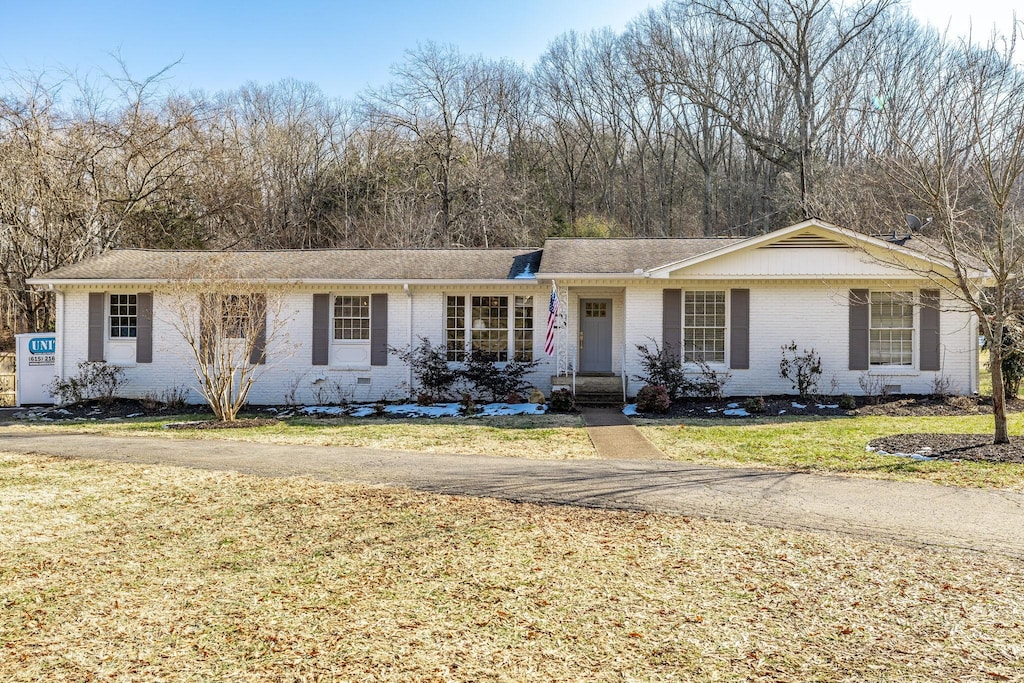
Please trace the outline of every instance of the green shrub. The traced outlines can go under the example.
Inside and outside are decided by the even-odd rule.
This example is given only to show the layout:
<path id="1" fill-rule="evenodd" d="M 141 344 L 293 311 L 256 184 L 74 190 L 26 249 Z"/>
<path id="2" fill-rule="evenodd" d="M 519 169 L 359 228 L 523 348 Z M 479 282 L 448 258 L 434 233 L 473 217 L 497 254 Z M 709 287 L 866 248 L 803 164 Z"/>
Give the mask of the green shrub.
<path id="1" fill-rule="evenodd" d="M 744 402 L 744 409 L 748 412 L 754 414 L 762 414 L 767 412 L 767 402 L 763 397 L 757 396 L 759 397 L 749 397 Z"/>

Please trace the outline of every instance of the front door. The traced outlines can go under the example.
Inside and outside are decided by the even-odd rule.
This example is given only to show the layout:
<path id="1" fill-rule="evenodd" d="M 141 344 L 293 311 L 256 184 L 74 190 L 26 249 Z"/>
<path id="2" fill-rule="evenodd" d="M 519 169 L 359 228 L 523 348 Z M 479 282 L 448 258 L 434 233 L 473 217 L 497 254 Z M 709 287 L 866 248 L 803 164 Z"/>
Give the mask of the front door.
<path id="1" fill-rule="evenodd" d="M 612 373 L 612 301 L 608 299 L 580 299 L 580 330 L 579 341 L 580 373 Z"/>

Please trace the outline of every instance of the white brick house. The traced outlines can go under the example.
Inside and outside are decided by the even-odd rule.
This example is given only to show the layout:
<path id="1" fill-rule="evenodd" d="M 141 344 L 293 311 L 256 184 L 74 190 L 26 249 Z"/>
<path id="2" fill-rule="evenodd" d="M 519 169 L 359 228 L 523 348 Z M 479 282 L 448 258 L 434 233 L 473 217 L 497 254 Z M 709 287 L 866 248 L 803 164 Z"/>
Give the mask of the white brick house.
<path id="1" fill-rule="evenodd" d="M 866 236 L 817 221 L 807 221 L 763 236 L 741 239 L 549 239 L 538 249 L 453 250 L 334 250 L 219 253 L 251 282 L 280 297 L 280 309 L 267 316 L 266 327 L 274 330 L 265 349 L 265 367 L 249 397 L 252 403 L 312 402 L 324 397 L 323 386 L 343 387 L 351 400 L 398 398 L 409 393 L 410 369 L 386 349 L 416 344 L 421 337 L 445 344 L 454 363 L 467 348 L 487 350 L 499 361 L 515 356 L 540 361 L 529 381 L 548 392 L 556 375 L 596 375 L 619 378 L 631 396 L 640 387 L 637 345 L 653 343 L 731 374 L 725 393 L 739 396 L 791 393 L 791 385 L 778 374 L 781 346 L 795 341 L 800 349 L 815 349 L 823 361 L 822 391 L 858 394 L 865 379 L 883 383 L 897 393 L 930 393 L 939 378 L 961 394 L 978 391 L 978 321 L 941 285 L 950 268 L 916 247 L 928 244 L 914 237 L 904 245 Z M 82 360 L 103 360 L 125 366 L 129 393 L 140 396 L 195 384 L 169 298 L 178 271 L 214 257 L 210 252 L 115 251 L 35 278 L 30 284 L 56 291 L 57 375 L 68 376 Z M 552 283 L 558 292 L 561 312 L 555 354 L 545 354 L 545 337 Z"/>

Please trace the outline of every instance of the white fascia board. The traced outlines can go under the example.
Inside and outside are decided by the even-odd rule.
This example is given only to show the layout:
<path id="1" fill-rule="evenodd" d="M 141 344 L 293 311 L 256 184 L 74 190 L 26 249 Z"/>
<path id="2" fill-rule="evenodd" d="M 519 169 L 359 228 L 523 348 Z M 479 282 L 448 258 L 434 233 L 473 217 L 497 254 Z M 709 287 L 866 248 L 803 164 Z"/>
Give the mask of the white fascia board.
<path id="1" fill-rule="evenodd" d="M 422 285 L 439 286 L 456 285 L 467 286 L 496 285 L 505 286 L 524 285 L 528 286 L 539 284 L 535 279 L 518 278 L 458 280 L 422 279 L 262 279 L 237 279 L 233 281 L 277 285 L 312 286 L 346 285 L 369 286 L 385 286 Z M 26 280 L 26 284 L 59 287 L 65 286 L 134 285 L 169 285 L 182 281 L 173 279 L 60 279 L 32 278 Z M 201 279 L 194 279 L 193 284 L 201 284 L 207 281 Z M 225 282 L 228 280 L 213 280 L 213 282 Z"/>
<path id="2" fill-rule="evenodd" d="M 552 280 L 604 280 L 645 279 L 649 276 L 645 273 L 637 273 L 633 272 L 625 273 L 548 273 L 538 272 L 535 277 L 539 280 L 551 281 Z"/>

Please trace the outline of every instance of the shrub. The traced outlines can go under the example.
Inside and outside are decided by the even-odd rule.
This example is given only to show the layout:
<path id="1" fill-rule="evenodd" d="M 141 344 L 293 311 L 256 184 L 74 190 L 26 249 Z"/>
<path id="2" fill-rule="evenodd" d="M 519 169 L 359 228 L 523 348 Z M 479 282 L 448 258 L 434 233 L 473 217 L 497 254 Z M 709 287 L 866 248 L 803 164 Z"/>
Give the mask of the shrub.
<path id="1" fill-rule="evenodd" d="M 797 343 L 793 340 L 790 344 L 781 346 L 782 356 L 779 366 L 779 376 L 790 381 L 792 386 L 803 400 L 809 398 L 817 393 L 819 379 L 823 372 L 822 363 L 820 357 L 813 348 L 809 350 L 805 349 L 799 354 Z"/>
<path id="2" fill-rule="evenodd" d="M 455 385 L 460 378 L 460 371 L 448 364 L 446 344 L 431 345 L 429 339 L 421 337 L 418 346 L 402 349 L 390 348 L 389 352 L 411 367 L 414 383 L 414 391 L 418 394 L 427 394 L 435 400 L 440 400 L 451 396 Z"/>
<path id="3" fill-rule="evenodd" d="M 527 392 L 530 385 L 524 381 L 525 375 L 538 365 L 536 361 L 522 361 L 513 359 L 501 364 L 494 361 L 490 354 L 470 352 L 466 354 L 465 364 L 461 372 L 462 377 L 477 395 L 486 395 L 493 401 L 499 401 L 510 394 Z"/>
<path id="4" fill-rule="evenodd" d="M 112 400 L 126 380 L 124 369 L 116 365 L 110 365 L 103 361 L 82 361 L 77 366 L 78 370 L 76 374 L 65 379 L 55 378 L 49 386 L 50 393 L 62 404 L 71 403 L 77 403 L 87 399 L 96 399 L 104 401 Z"/>
<path id="5" fill-rule="evenodd" d="M 856 408 L 856 400 L 852 395 L 848 394 L 844 394 L 839 398 L 838 403 L 839 407 L 844 410 L 852 410 Z"/>
<path id="6" fill-rule="evenodd" d="M 549 411 L 554 412 L 566 413 L 575 411 L 576 407 L 574 397 L 570 389 L 565 388 L 552 391 L 547 403 Z"/>
<path id="7" fill-rule="evenodd" d="M 724 387 L 731 377 L 731 373 L 727 371 L 717 371 L 711 368 L 707 362 L 700 360 L 694 362 L 698 368 L 700 377 L 695 381 L 689 381 L 690 385 L 690 389 L 695 395 L 706 398 L 722 399 Z"/>
<path id="8" fill-rule="evenodd" d="M 639 390 L 636 397 L 636 402 L 637 410 L 643 413 L 651 413 L 660 414 L 668 411 L 671 405 L 671 401 L 669 397 L 667 389 L 661 385 L 646 385 Z"/>
<path id="9" fill-rule="evenodd" d="M 469 416 L 473 415 L 477 413 L 477 407 L 473 397 L 469 392 L 464 392 L 461 397 L 460 403 L 460 407 L 463 414 Z"/>
<path id="10" fill-rule="evenodd" d="M 762 414 L 767 412 L 767 402 L 763 397 L 757 396 L 759 397 L 751 397 L 746 399 L 743 404 L 746 411 L 753 414 Z"/>
<path id="11" fill-rule="evenodd" d="M 1014 398 L 1018 395 L 1024 376 L 1024 332 L 1018 319 L 1012 319 L 1007 321 L 1003 328 L 1002 341 L 1002 360 L 1001 365 L 1004 389 L 1004 396 L 1008 399 Z M 984 342 L 983 348 L 991 351 L 991 343 L 987 337 Z"/>
<path id="12" fill-rule="evenodd" d="M 640 364 L 644 373 L 633 378 L 648 385 L 659 385 L 664 387 L 670 400 L 674 401 L 681 397 L 690 393 L 694 390 L 694 383 L 688 379 L 679 357 L 669 352 L 668 348 L 660 347 L 655 340 L 650 339 L 653 349 L 643 344 L 638 344 L 636 348 L 640 355 Z"/>

